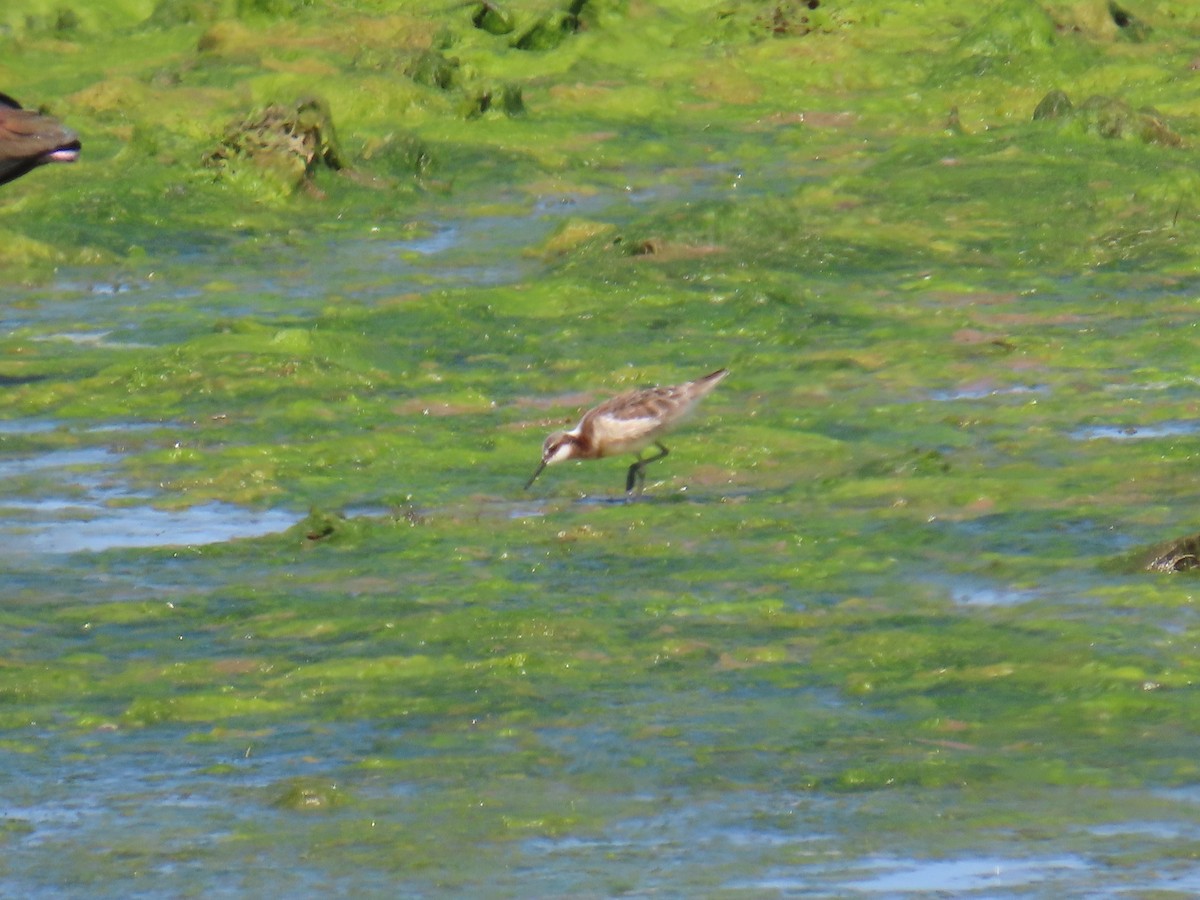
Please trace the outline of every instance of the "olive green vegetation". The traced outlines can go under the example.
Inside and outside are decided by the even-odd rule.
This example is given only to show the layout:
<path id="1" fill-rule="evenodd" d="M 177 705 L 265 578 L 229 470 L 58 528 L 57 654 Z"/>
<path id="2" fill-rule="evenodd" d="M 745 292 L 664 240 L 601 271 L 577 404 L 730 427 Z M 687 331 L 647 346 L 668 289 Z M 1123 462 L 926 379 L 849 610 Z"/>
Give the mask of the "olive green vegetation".
<path id="1" fill-rule="evenodd" d="M 1200 12 L 1189 3 L 1000 2 L 983 15 L 961 2 L 730 3 L 312 4 L 293 0 L 17 3 L 0 12 L 0 87 L 61 117 L 84 135 L 84 162 L 33 173 L 0 193 L 0 257 L 19 307 L 52 306 L 53 267 L 199 282 L 204 301 L 96 311 L 133 339 L 80 345 L 61 333 L 96 323 L 29 319 L 0 336 L 0 411 L 64 424 L 53 431 L 0 434 L 6 455 L 103 445 L 126 453 L 114 477 L 170 507 L 216 500 L 313 512 L 288 533 L 212 546 L 80 554 L 24 571 L 0 607 L 0 721 L 14 752 L 49 759 L 58 740 L 108 755 L 178 753 L 187 787 L 251 811 L 219 824 L 231 842 L 210 846 L 169 820 L 148 845 L 79 851 L 61 882 L 119 880 L 130 856 L 150 869 L 167 857 L 252 879 L 236 862 L 299 844 L 326 877 L 520 892 L 519 869 L 548 863 L 523 841 L 589 841 L 686 803 L 738 805 L 748 795 L 793 798 L 784 821 L 755 806 L 749 831 L 793 836 L 752 858 L 724 849 L 661 875 L 660 886 L 711 892 L 770 866 L 833 865 L 874 853 L 1094 853 L 1086 829 L 1118 821 L 1190 822 L 1193 807 L 1158 794 L 1198 781 L 1195 582 L 1121 564 L 1146 545 L 1196 530 L 1195 435 L 1093 435 L 1196 420 L 1197 106 Z M 190 273 L 177 254 L 198 245 L 304 268 L 333 240 L 375 243 L 420 234 L 446 216 L 504 215 L 517 229 L 534 199 L 608 197 L 629 189 L 642 203 L 585 205 L 518 251 L 532 271 L 500 285 L 402 285 L 367 303 L 370 270 L 343 284 L 311 269 L 325 296 L 311 308 L 250 290 L 237 313 L 215 313 L 207 301 L 243 289 L 223 272 Z M 616 505 L 624 461 L 554 466 L 524 495 L 544 435 L 612 391 L 697 376 L 722 364 L 734 371 L 650 473 L 645 499 Z M 647 887 L 631 840 L 602 847 L 605 891 Z M 1125 850 L 1131 868 L 1190 853 L 1183 841 L 1146 841 Z M 8 481 L 13 497 L 37 498 L 48 482 L 35 470 Z M 87 424 L 150 424 L 113 438 Z M 277 747 L 293 748 L 308 767 L 271 762 Z"/>

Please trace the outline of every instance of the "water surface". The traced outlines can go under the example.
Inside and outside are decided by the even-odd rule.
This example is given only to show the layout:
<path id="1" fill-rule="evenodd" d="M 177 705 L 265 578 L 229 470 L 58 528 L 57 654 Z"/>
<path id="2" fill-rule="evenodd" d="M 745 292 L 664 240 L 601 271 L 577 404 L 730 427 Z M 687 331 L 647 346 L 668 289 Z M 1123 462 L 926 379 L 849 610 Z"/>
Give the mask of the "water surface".
<path id="1" fill-rule="evenodd" d="M 987 16 L 972 10 L 736 4 L 718 12 L 594 3 L 547 24 L 518 10 L 512 37 L 482 28 L 464 8 L 249 10 L 220 19 L 190 4 L 95 6 L 52 20 L 32 6 L 4 19 L 13 64 L 86 135 L 84 163 L 31 174 L 0 194 L 0 534 L 8 551 L 0 587 L 1 893 L 24 897 L 351 896 L 1115 896 L 1198 892 L 1196 591 L 1186 576 L 1150 575 L 1127 563 L 1145 546 L 1197 531 L 1194 451 L 1195 163 L 1181 77 L 1198 51 L 1182 5 L 1144 28 L 1079 8 L 1009 1 Z M 621 389 L 693 378 L 723 365 L 732 371 L 628 503 L 622 459 L 556 466 L 523 492 L 545 435 Z M 329 100 L 357 177 L 318 171 L 311 192 L 252 167 L 222 180 L 198 162 L 252 97 L 286 102 L 316 82 Z M 1033 107 L 1054 86 L 1076 98 L 1072 117 L 1032 120 Z M 1114 89 L 1101 120 L 1083 100 Z"/>

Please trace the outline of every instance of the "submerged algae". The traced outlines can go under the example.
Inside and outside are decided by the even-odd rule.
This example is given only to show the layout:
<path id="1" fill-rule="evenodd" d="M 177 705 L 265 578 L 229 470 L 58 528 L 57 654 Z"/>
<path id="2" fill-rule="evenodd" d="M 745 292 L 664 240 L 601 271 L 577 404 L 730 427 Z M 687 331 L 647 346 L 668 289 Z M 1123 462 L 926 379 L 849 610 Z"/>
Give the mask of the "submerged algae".
<path id="1" fill-rule="evenodd" d="M 727 250 L 690 259 L 623 256 L 607 236 L 577 246 L 529 281 L 337 308 L 283 322 L 226 321 L 162 347 L 89 351 L 91 371 L 54 375 L 52 346 L 35 380 L 8 394 L 10 408 L 47 415 L 106 415 L 131 405 L 138 415 L 192 421 L 184 447 L 140 448 L 124 472 L 142 486 L 164 485 L 184 502 L 210 497 L 323 505 L 411 503 L 421 517 L 359 520 L 316 541 L 311 523 L 279 537 L 202 549 L 99 556 L 109 585 L 159 582 L 157 606 L 124 603 L 108 588 L 86 606 L 62 597 L 52 622 L 38 621 L 50 599 L 39 584 L 4 614 L 22 641 L 8 646 L 9 727 L 46 721 L 65 734 L 103 724 L 131 745 L 158 741 L 168 729 L 259 728 L 261 749 L 309 728 L 319 771 L 356 798 L 310 827 L 330 842 L 348 810 L 371 814 L 400 847 L 421 848 L 439 880 L 459 839 L 486 842 L 491 858 L 526 859 L 524 848 L 498 849 L 515 836 L 586 839 L 618 829 L 667 788 L 689 798 L 749 791 L 903 804 L 908 791 L 987 791 L 1034 783 L 1049 791 L 1186 786 L 1195 775 L 1191 606 L 1134 576 L 1100 573 L 1111 529 L 1142 539 L 1186 513 L 1188 450 L 1176 439 L 1083 443 L 1071 435 L 1136 406 L 1140 423 L 1187 415 L 1191 377 L 1178 327 L 1190 314 L 1189 284 L 1122 272 L 1026 277 L 1023 291 L 999 290 L 1005 267 L 904 265 L 903 254 L 862 252 L 857 273 L 789 258 L 783 241 L 763 249 L 752 197 L 612 224 L 681 247 L 706 217 Z M 730 364 L 735 388 L 673 447 L 672 466 L 644 503 L 614 506 L 516 499 L 545 427 L 613 389 L 675 377 L 713 361 Z M 961 609 L 929 576 L 950 571 L 1029 593 L 1011 607 Z M 466 824 L 449 812 L 435 853 L 427 804 L 460 809 L 482 794 L 489 804 Z M 560 496 L 613 483 L 601 466 L 565 472 Z M 367 835 L 353 849 L 373 873 L 404 867 Z M 320 730 L 367 722 L 373 736 L 347 750 Z M 422 791 L 422 803 L 389 811 L 385 798 L 396 790 Z M 270 842 L 257 825 L 233 825 L 243 840 Z M 283 781 L 251 804 L 257 810 L 291 788 Z M 215 792 L 239 791 L 242 768 Z M 886 832 L 902 843 L 914 825 Z M 1130 301 L 1099 304 L 1101 291 Z"/>
<path id="2" fill-rule="evenodd" d="M 736 131 L 749 123 L 778 121 L 771 136 L 804 151 L 828 152 L 817 129 L 794 126 L 806 113 L 843 112 L 851 101 L 867 137 L 880 128 L 927 138 L 955 105 L 968 131 L 1004 123 L 1033 108 L 1028 82 L 1094 92 L 1111 83 L 1122 60 L 1110 51 L 1110 38 L 1096 31 L 1055 31 L 1047 14 L 1030 1 L 1010 4 L 1021 15 L 979 19 L 960 39 L 960 53 L 977 58 L 1008 28 L 997 78 L 962 83 L 901 48 L 951 34 L 950 19 L 931 14 L 897 18 L 873 3 L 857 3 L 829 13 L 840 22 L 834 33 L 799 34 L 756 25 L 770 10 L 750 4 L 734 15 L 720 7 L 686 11 L 665 7 L 641 11 L 598 1 L 558 12 L 580 18 L 578 31 L 561 43 L 531 52 L 476 26 L 470 8 L 411 9 L 401 16 L 304 8 L 293 22 L 260 15 L 220 20 L 221 35 L 213 38 L 212 15 L 169 16 L 123 11 L 122 29 L 108 32 L 89 22 L 72 34 L 72 87 L 53 46 L 21 30 L 7 40 L 20 43 L 38 94 L 60 98 L 96 147 L 80 173 L 60 182 L 57 211 L 71 206 L 72 227 L 56 234 L 60 248 L 80 242 L 123 253 L 105 233 L 116 197 L 124 230 L 142 244 L 156 223 L 153 207 L 169 199 L 176 223 L 213 228 L 281 228 L 290 217 L 282 210 L 255 209 L 274 189 L 249 181 L 233 192 L 205 185 L 197 169 L 230 118 L 245 114 L 246 94 L 261 107 L 318 91 L 329 101 L 349 162 L 370 178 L 398 177 L 381 196 L 320 178 L 333 203 L 378 211 L 428 186 L 419 173 L 389 171 L 388 158 L 369 151 L 397 137 L 422 142 L 458 188 L 488 188 L 499 180 L 528 180 L 549 167 L 582 182 L 603 178 L 609 166 L 632 159 L 740 157 L 747 165 L 767 157 L 762 137 Z M 1187 65 L 1186 48 L 1170 44 L 1139 52 L 1134 64 L 1157 67 L 1132 105 L 1162 104 L 1164 74 Z M 121 73 L 87 86 L 90 57 L 116 48 L 124 60 Z M 870 48 L 854 65 L 846 65 L 842 30 Z M 465 121 L 460 116 L 514 110 L 517 96 L 526 118 Z M 1045 41 L 1027 38 L 1015 24 L 1033 18 L 1043 22 Z M 53 222 L 62 217 L 44 196 L 26 195 Z M 895 102 L 905 90 L 918 91 L 918 104 Z M 720 47 L 726 59 L 715 67 L 712 47 Z"/>
<path id="3" fill-rule="evenodd" d="M 386 119 L 408 102 L 413 139 L 434 147 L 454 204 L 504 180 L 508 206 L 629 186 L 629 203 L 592 204 L 550 244 L 531 233 L 529 267 L 509 282 L 417 289 L 414 278 L 324 270 L 347 230 L 392 227 L 398 197 L 418 219 L 448 215 L 426 183 L 382 192 L 334 180 L 323 203 L 304 196 L 257 212 L 254 197 L 189 182 L 205 132 L 167 124 L 142 209 L 113 226 L 104 246 L 143 241 L 163 196 L 179 196 L 187 227 L 240 220 L 250 244 L 191 256 L 226 280 L 176 298 L 97 311 L 149 347 L 49 341 L 63 323 L 32 317 L 3 341 L 4 411 L 45 421 L 167 421 L 132 444 L 117 477 L 170 504 L 219 499 L 319 510 L 284 534 L 208 547 L 113 551 L 20 570 L 0 615 L 0 710 L 11 739 L 23 744 L 6 866 L 22 885 L 129 892 L 131 860 L 149 888 L 309 890 L 319 880 L 367 893 L 456 889 L 527 893 L 532 872 L 548 894 L 653 889 L 707 893 L 819 881 L 841 891 L 884 856 L 1069 854 L 1075 886 L 1112 886 L 1100 829 L 1168 822 L 1171 836 L 1134 839 L 1132 882 L 1142 887 L 1194 837 L 1196 618 L 1187 584 L 1101 565 L 1136 544 L 1191 529 L 1196 496 L 1189 432 L 1161 428 L 1139 441 L 1088 440 L 1088 430 L 1195 420 L 1191 329 L 1196 290 L 1190 147 L 1103 141 L 1029 121 L 1036 100 L 1056 85 L 1163 107 L 1188 139 L 1188 101 L 1161 76 L 1116 92 L 1103 85 L 1135 65 L 1167 74 L 1192 52 L 1184 37 L 1131 45 L 1101 29 L 1059 30 L 1066 7 L 1005 4 L 1020 14 L 986 42 L 974 17 L 894 16 L 880 3 L 831 10 L 838 28 L 774 37 L 755 4 L 705 9 L 586 4 L 583 27 L 546 51 L 521 50 L 456 8 L 440 53 L 477 69 L 478 84 L 520 83 L 526 116 L 459 119 L 456 78 L 421 77 L 372 110 L 378 77 L 343 73 L 336 27 L 300 59 L 305 29 L 331 24 L 319 9 L 272 28 L 253 57 L 236 41 L 166 78 L 126 82 L 127 96 L 188 89 L 217 129 L 236 104 L 223 79 L 247 71 L 256 104 L 318 62 L 350 157 L 399 126 Z M 723 364 L 734 373 L 637 504 L 576 502 L 612 484 L 622 462 L 567 469 L 547 500 L 519 494 L 545 430 L 610 392 Z M 314 284 L 278 296 L 241 287 L 225 271 L 236 252 L 288 265 L 290 249 Z M 0 446 L 25 453 L 115 440 L 57 430 L 0 436 Z M 982 78 L 941 70 L 931 34 L 988 57 Z M 268 255 L 256 238 L 299 209 L 313 215 Z M 406 18 L 386 22 L 432 49 L 435 29 Z M 200 27 L 172 23 L 165 46 L 189 47 Z M 85 798 L 96 808 L 67 826 L 45 824 Z M 164 250 L 151 241 L 130 265 L 150 272 Z M 960 585 L 1013 602 L 962 604 Z M 345 519 L 330 511 L 366 504 L 388 512 Z M 51 201 L 24 192 L 11 202 L 32 212 Z M 961 106 L 961 134 L 942 129 L 950 105 Z M 120 184 L 87 189 L 97 211 Z M 95 125 L 113 111 L 93 94 Z M 632 50 L 612 38 L 634 25 Z"/>

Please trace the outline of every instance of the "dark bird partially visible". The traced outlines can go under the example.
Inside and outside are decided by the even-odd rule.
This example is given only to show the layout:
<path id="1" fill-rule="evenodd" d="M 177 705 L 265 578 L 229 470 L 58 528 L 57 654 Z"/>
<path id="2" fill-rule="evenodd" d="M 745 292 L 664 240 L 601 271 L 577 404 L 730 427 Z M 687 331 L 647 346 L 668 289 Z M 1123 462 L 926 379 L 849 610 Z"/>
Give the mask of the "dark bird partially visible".
<path id="1" fill-rule="evenodd" d="M 0 185 L 5 184 L 44 164 L 52 162 L 75 162 L 82 146 L 77 134 L 53 118 L 21 107 L 16 100 L 0 92 Z"/>

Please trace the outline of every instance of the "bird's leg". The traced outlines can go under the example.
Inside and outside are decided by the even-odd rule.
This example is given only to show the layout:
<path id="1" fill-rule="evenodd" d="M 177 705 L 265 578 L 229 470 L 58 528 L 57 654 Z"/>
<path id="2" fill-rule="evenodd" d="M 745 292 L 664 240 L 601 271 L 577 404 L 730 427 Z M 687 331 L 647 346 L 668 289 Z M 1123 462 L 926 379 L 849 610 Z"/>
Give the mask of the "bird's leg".
<path id="1" fill-rule="evenodd" d="M 636 462 L 631 465 L 628 471 L 626 489 L 627 494 L 632 493 L 636 481 L 638 485 L 638 493 L 644 488 L 644 466 L 652 462 L 657 461 L 667 456 L 669 452 L 667 448 L 659 442 L 655 442 L 655 446 L 661 451 L 657 455 L 644 459 L 639 454 Z"/>

